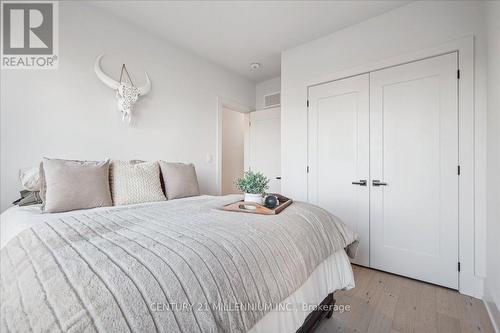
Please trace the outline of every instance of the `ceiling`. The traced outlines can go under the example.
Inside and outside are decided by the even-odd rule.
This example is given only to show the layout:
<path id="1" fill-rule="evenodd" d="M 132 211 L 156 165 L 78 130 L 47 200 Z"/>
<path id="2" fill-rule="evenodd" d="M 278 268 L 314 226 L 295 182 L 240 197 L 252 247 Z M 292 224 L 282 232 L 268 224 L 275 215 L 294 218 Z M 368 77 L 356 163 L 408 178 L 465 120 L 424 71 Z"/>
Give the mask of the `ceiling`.
<path id="1" fill-rule="evenodd" d="M 390 0 L 386 1 L 371 0 L 363 1 L 357 1 L 118 1 L 105 1 L 93 2 L 97 6 L 107 10 L 177 46 L 195 53 L 208 60 L 256 82 L 263 81 L 280 75 L 281 55 L 282 51 L 312 40 L 407 4 L 409 1 Z M 263 66 L 258 70 L 250 69 L 251 62 L 258 62 Z"/>

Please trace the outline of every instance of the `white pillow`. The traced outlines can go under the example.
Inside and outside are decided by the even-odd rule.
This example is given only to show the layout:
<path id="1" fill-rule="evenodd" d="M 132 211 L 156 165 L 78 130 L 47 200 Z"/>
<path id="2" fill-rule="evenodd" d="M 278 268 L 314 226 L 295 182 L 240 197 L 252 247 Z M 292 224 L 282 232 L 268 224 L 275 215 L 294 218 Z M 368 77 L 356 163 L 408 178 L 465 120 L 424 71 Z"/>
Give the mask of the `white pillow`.
<path id="1" fill-rule="evenodd" d="M 40 191 L 41 187 L 40 168 L 40 166 L 35 166 L 37 167 L 33 167 L 19 170 L 19 177 L 22 187 L 26 190 L 34 192 L 35 191 Z"/>
<path id="2" fill-rule="evenodd" d="M 121 205 L 134 204 L 146 202 L 162 201 L 167 200 L 162 190 L 160 178 L 160 169 L 157 162 L 121 161 L 112 161 L 110 169 L 110 180 L 112 200 L 114 205 Z"/>

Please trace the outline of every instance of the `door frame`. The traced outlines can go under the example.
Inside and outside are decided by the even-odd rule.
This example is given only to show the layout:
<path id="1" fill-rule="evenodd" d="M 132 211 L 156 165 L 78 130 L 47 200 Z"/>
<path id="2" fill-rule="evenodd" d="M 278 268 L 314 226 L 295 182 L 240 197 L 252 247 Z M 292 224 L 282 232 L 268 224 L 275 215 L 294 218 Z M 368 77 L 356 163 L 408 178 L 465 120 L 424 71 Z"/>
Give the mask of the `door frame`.
<path id="1" fill-rule="evenodd" d="M 222 112 L 223 108 L 227 108 L 232 110 L 238 112 L 245 114 L 245 123 L 246 125 L 244 134 L 245 140 L 244 154 L 245 158 L 245 171 L 247 168 L 247 164 L 248 164 L 246 156 L 248 156 L 248 134 L 249 130 L 248 126 L 249 122 L 248 123 L 249 112 L 252 111 L 252 108 L 232 99 L 221 96 L 217 96 L 216 133 L 216 155 L 215 159 L 216 169 L 216 194 L 221 196 L 222 192 L 222 123 Z"/>
<path id="2" fill-rule="evenodd" d="M 460 71 L 460 79 L 458 83 L 459 147 L 459 163 L 460 167 L 459 188 L 459 259 L 460 264 L 459 281 L 459 292 L 482 299 L 483 293 L 483 279 L 485 275 L 485 242 L 486 236 L 484 216 L 484 208 L 481 200 L 484 196 L 486 183 L 481 174 L 485 166 L 483 161 L 485 152 L 481 145 L 485 142 L 485 116 L 484 111 L 476 115 L 474 95 L 475 91 L 474 72 L 474 36 L 469 36 L 436 46 L 352 68 L 340 70 L 335 73 L 327 73 L 313 80 L 306 83 L 307 95 L 309 101 L 309 88 L 318 85 L 407 63 L 454 52 L 458 52 L 458 67 Z M 481 172 L 476 172 L 477 168 Z"/>

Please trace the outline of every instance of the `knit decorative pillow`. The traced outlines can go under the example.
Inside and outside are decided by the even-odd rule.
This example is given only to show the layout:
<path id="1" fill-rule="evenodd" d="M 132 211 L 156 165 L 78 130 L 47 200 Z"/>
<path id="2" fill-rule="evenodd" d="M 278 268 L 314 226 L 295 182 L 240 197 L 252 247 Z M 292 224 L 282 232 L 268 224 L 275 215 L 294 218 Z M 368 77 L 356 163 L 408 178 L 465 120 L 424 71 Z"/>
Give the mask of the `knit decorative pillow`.
<path id="1" fill-rule="evenodd" d="M 142 203 L 147 202 L 164 201 L 166 198 L 162 190 L 160 178 L 160 169 L 157 162 L 127 161 L 112 161 L 110 167 L 110 186 L 113 205 L 122 205 Z"/>

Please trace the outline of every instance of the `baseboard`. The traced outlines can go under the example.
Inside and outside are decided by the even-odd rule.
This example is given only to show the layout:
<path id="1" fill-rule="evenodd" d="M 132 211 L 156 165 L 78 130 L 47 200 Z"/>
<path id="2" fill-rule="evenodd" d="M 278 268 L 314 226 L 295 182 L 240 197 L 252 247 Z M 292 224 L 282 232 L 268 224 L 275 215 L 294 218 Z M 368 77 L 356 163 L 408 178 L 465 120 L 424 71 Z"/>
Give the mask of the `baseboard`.
<path id="1" fill-rule="evenodd" d="M 499 310 L 493 301 L 491 301 L 483 300 L 484 303 L 488 313 L 491 320 L 496 333 L 500 333 L 500 312 Z"/>

